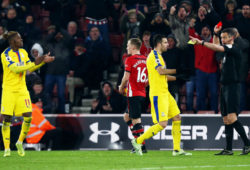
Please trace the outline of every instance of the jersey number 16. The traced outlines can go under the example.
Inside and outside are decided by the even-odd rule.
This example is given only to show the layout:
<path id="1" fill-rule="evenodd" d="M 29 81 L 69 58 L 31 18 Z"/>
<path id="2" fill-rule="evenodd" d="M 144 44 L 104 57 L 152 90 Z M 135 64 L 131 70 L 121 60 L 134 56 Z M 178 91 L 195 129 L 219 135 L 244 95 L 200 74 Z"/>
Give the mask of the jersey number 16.
<path id="1" fill-rule="evenodd" d="M 146 67 L 144 67 L 141 71 L 141 67 L 137 67 L 137 72 L 138 70 L 137 77 L 137 82 L 142 82 L 142 83 L 146 82 L 147 78 L 147 76 L 145 72 L 146 71 Z"/>

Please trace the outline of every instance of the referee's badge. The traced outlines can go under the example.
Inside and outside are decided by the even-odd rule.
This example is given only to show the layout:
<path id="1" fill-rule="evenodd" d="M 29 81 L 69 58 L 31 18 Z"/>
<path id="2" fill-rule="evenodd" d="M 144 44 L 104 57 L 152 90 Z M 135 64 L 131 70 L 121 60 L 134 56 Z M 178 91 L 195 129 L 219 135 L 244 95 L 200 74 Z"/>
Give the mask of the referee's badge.
<path id="1" fill-rule="evenodd" d="M 223 63 L 227 62 L 226 61 L 226 57 L 224 55 L 222 62 Z"/>

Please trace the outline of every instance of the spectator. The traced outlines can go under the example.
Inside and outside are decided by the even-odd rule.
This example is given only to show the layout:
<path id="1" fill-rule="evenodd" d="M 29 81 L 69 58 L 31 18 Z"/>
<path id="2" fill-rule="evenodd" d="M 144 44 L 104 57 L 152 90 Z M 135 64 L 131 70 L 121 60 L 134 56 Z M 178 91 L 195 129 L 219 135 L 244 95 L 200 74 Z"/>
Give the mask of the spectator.
<path id="1" fill-rule="evenodd" d="M 85 44 L 86 52 L 86 56 L 85 65 L 83 69 L 85 69 L 87 74 L 86 74 L 84 78 L 84 82 L 86 82 L 86 85 L 89 89 L 90 92 L 91 88 L 97 89 L 101 86 L 99 86 L 100 83 L 103 79 L 103 71 L 108 68 L 107 67 L 107 61 L 108 63 L 107 56 L 107 50 L 108 50 L 105 42 L 102 37 L 98 28 L 93 26 L 90 30 L 89 35 L 86 39 Z"/>
<path id="2" fill-rule="evenodd" d="M 217 62 L 215 56 L 215 52 L 206 47 L 205 47 L 201 45 L 194 45 L 195 55 L 196 80 L 196 92 L 197 98 L 196 103 L 196 109 L 197 111 L 202 110 L 208 110 L 206 104 L 206 102 L 208 91 L 210 95 L 210 110 L 213 110 L 216 114 L 218 111 L 218 94 L 217 73 Z M 198 33 L 196 33 L 194 28 L 190 28 L 189 30 L 190 36 L 192 36 L 201 40 L 212 43 L 214 41 L 213 40 L 210 27 L 208 25 L 203 27 L 201 31 L 201 35 L 198 35 Z"/>
<path id="3" fill-rule="evenodd" d="M 151 35 L 161 34 L 166 36 L 171 33 L 171 31 L 168 20 L 164 18 L 162 14 L 158 13 L 156 13 L 153 20 L 151 22 L 148 29 L 149 29 L 149 31 L 153 34 Z"/>
<path id="4" fill-rule="evenodd" d="M 44 52 L 43 48 L 40 43 L 34 43 L 31 49 L 30 53 L 32 57 L 31 60 L 34 60 L 37 56 L 41 56 L 45 53 Z M 45 78 L 45 72 L 43 68 L 45 68 L 43 67 L 41 68 L 40 68 L 35 71 L 42 80 L 46 79 Z"/>
<path id="5" fill-rule="evenodd" d="M 56 31 L 49 34 L 46 38 L 45 42 L 49 51 L 55 56 L 55 62 L 48 64 L 47 67 L 45 79 L 45 88 L 46 92 L 52 96 L 53 94 L 54 85 L 56 84 L 57 86 L 58 100 L 58 107 L 56 111 L 59 113 L 65 113 L 65 96 L 66 80 L 66 76 L 69 72 L 69 68 L 70 58 L 72 54 L 71 38 L 69 34 L 64 30 L 57 27 L 56 26 Z"/>
<path id="6" fill-rule="evenodd" d="M 59 26 L 65 29 L 66 29 L 68 22 L 73 20 L 76 18 L 75 15 L 75 9 L 74 2 L 71 0 L 43 0 L 42 3 L 43 8 L 49 11 L 50 13 L 49 17 L 52 24 L 58 27 Z"/>
<path id="7" fill-rule="evenodd" d="M 43 86 L 42 81 L 37 80 L 36 83 L 35 81 L 32 87 L 32 90 L 30 91 L 31 101 L 37 105 L 40 109 L 43 109 L 43 113 L 51 113 L 52 109 L 52 104 L 49 94 L 45 92 Z"/>
<path id="8" fill-rule="evenodd" d="M 126 47 L 128 39 L 133 38 L 131 37 L 139 36 L 140 34 L 140 26 L 145 17 L 144 16 L 141 12 L 134 10 L 129 10 L 127 14 L 126 13 L 121 17 L 120 28 L 124 36 L 123 46 L 122 53 L 125 53 L 126 49 Z"/>
<path id="9" fill-rule="evenodd" d="M 174 35 L 172 34 L 171 34 L 167 36 L 168 44 L 169 44 L 168 49 L 167 51 L 162 53 L 162 56 L 166 64 L 168 69 L 177 69 L 180 67 L 181 61 L 181 57 L 180 50 L 176 47 L 177 45 L 177 41 Z M 178 105 L 179 104 L 180 104 L 179 92 L 179 88 L 181 84 L 180 83 L 179 81 L 172 81 L 168 82 L 168 87 L 169 91 L 171 94 L 175 99 Z"/>
<path id="10" fill-rule="evenodd" d="M 241 85 L 240 92 L 240 112 L 244 110 L 246 110 L 246 97 L 247 91 L 246 82 L 248 75 L 248 64 L 249 58 L 248 60 L 249 41 L 241 37 L 237 29 L 235 27 L 234 32 L 235 30 L 235 36 L 234 43 L 237 44 L 242 52 L 241 51 L 240 66 L 239 71 L 240 87 Z"/>
<path id="11" fill-rule="evenodd" d="M 242 12 L 235 21 L 235 25 L 238 30 L 238 31 L 241 36 L 241 37 L 247 39 L 250 43 L 250 30 L 249 32 L 250 28 L 250 2 L 245 2 L 242 7 Z M 248 58 L 250 55 L 250 50 L 248 50 Z M 250 64 L 249 65 L 250 67 Z"/>
<path id="12" fill-rule="evenodd" d="M 32 15 L 30 14 L 26 16 L 26 18 L 24 26 L 24 33 L 23 38 L 26 43 L 25 42 L 25 46 L 24 48 L 28 50 L 31 48 L 34 43 L 41 40 L 41 31 L 36 27 L 34 23 L 34 19 Z"/>
<path id="13" fill-rule="evenodd" d="M 113 87 L 111 83 L 106 81 L 107 82 L 103 82 L 101 86 L 98 97 L 92 102 L 92 106 L 91 113 L 123 113 L 126 107 L 126 98 L 117 92 L 113 90 Z"/>
<path id="14" fill-rule="evenodd" d="M 62 149 L 61 144 L 62 146 L 62 130 L 59 128 L 54 127 L 56 126 L 51 125 L 49 121 L 44 117 L 43 113 L 43 109 L 36 105 L 36 104 L 40 102 L 36 100 L 33 100 L 32 109 L 32 119 L 31 123 L 32 125 L 26 137 L 26 142 L 29 143 L 33 144 L 40 143 L 45 144 L 45 149 L 49 149 L 56 150 Z"/>
<path id="15" fill-rule="evenodd" d="M 102 36 L 104 40 L 107 44 L 109 43 L 109 39 L 108 22 L 108 17 L 110 16 L 114 16 L 114 7 L 112 1 L 113 0 L 99 0 L 101 1 L 86 0 L 86 21 L 88 24 L 88 30 L 89 32 L 92 27 L 97 27 L 101 33 Z M 108 48 L 110 48 L 109 46 Z"/>
<path id="16" fill-rule="evenodd" d="M 85 54 L 86 50 L 85 48 L 82 40 L 77 40 L 74 50 L 74 57 L 70 62 L 71 64 L 69 73 L 67 77 L 66 85 L 68 86 L 69 94 L 69 99 L 71 104 L 73 105 L 77 105 L 79 104 L 79 100 L 76 100 L 75 91 L 76 90 L 75 87 L 78 86 L 83 86 L 84 84 L 83 79 L 87 73 L 86 66 L 84 65 L 86 62 L 86 56 Z M 80 94 L 80 100 L 82 96 Z M 79 94 L 78 95 L 79 97 Z"/>
<path id="17" fill-rule="evenodd" d="M 67 30 L 68 34 L 71 36 L 75 44 L 77 40 L 84 40 L 84 35 L 83 31 L 79 30 L 78 31 L 78 26 L 76 22 L 75 21 L 71 21 L 68 23 Z"/>
<path id="18" fill-rule="evenodd" d="M 15 9 L 13 8 L 12 8 L 8 9 L 8 10 L 6 19 L 3 19 L 2 22 L 3 26 L 9 31 L 16 31 L 20 33 L 22 36 L 24 32 L 24 28 L 23 23 L 18 17 Z"/>
<path id="19" fill-rule="evenodd" d="M 3 25 L 0 25 L 0 51 L 6 50 L 4 49 L 8 47 L 8 43 L 3 37 L 4 34 L 8 32 L 7 31 Z"/>
<path id="20" fill-rule="evenodd" d="M 193 72 L 190 72 L 190 80 L 186 82 L 186 86 L 187 106 L 186 110 L 190 111 L 194 110 L 193 105 L 193 98 L 195 86 L 195 79 L 194 72 L 195 74 L 194 65 L 194 58 L 193 47 L 188 45 L 187 43 L 189 38 L 189 31 L 188 33 L 189 25 L 188 12 L 186 8 L 183 6 L 179 6 L 176 10 L 176 5 L 171 7 L 170 12 L 169 18 L 171 30 L 178 42 L 178 48 L 180 49 L 181 57 L 182 55 L 181 62 L 181 67 L 190 69 Z"/>
<path id="21" fill-rule="evenodd" d="M 150 45 L 150 41 L 151 33 L 149 31 L 145 31 L 143 34 L 142 39 L 143 40 L 142 45 L 140 49 L 140 53 L 145 56 L 147 57 L 150 52 L 151 52 L 152 48 Z"/>
<path id="22" fill-rule="evenodd" d="M 222 13 L 222 17 L 223 27 L 225 28 L 230 27 L 234 27 L 234 22 L 235 24 L 234 20 L 237 18 L 238 12 L 237 8 L 237 4 L 236 0 L 226 0 L 225 3 L 225 10 L 223 14 Z"/>
<path id="23" fill-rule="evenodd" d="M 211 4 L 209 0 L 203 0 L 201 3 L 201 4 L 198 11 L 198 17 L 195 24 L 195 29 L 198 34 L 201 34 L 201 30 L 203 26 L 208 25 L 209 25 L 210 28 L 214 28 L 214 27 L 221 19 L 218 13 L 214 10 L 213 9 Z"/>

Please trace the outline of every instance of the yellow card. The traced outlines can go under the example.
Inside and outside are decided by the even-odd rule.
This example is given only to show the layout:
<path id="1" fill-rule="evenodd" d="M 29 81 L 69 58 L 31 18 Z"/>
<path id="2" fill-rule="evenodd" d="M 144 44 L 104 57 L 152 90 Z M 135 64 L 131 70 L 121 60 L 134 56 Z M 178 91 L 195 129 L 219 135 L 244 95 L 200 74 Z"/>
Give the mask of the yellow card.
<path id="1" fill-rule="evenodd" d="M 194 45 L 196 43 L 194 41 L 190 40 L 189 39 L 188 44 Z"/>

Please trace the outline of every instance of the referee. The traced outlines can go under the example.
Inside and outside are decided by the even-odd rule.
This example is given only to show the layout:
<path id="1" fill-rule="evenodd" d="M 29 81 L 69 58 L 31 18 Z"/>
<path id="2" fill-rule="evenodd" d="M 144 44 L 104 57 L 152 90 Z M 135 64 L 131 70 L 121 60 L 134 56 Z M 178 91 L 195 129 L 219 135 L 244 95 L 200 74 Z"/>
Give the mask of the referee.
<path id="1" fill-rule="evenodd" d="M 195 44 L 200 44 L 205 46 L 210 49 L 215 51 L 224 53 L 223 57 L 221 60 L 221 76 L 220 80 L 221 84 L 220 97 L 220 104 L 221 114 L 223 118 L 223 121 L 225 125 L 226 143 L 226 148 L 214 155 L 233 155 L 232 149 L 233 133 L 234 128 L 239 134 L 244 143 L 244 146 L 241 155 L 247 155 L 250 151 L 250 142 L 247 137 L 246 133 L 242 125 L 238 119 L 239 108 L 240 104 L 240 76 L 241 58 L 242 52 L 237 44 L 234 43 L 235 33 L 234 28 L 227 28 L 222 31 L 220 35 L 221 39 L 222 45 L 220 44 L 219 33 L 221 27 L 215 26 L 214 31 L 213 43 L 209 43 L 204 41 L 202 41 L 196 38 L 190 37 Z"/>

